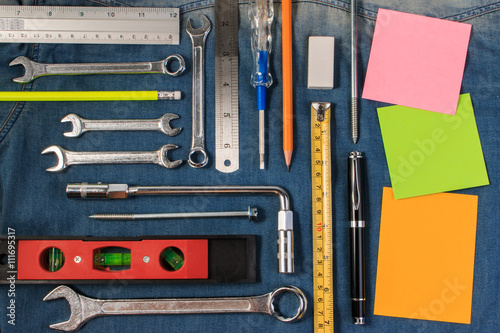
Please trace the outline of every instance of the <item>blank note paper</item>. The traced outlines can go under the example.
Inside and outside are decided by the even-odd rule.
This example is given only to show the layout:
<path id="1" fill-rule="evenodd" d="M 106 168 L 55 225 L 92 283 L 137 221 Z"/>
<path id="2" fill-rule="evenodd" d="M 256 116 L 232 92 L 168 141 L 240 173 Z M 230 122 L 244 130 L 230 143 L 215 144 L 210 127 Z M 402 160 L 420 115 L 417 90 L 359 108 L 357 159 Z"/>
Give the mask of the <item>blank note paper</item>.
<path id="1" fill-rule="evenodd" d="M 428 17 L 383 9 L 379 8 L 370 55 L 362 98 L 368 99 L 449 114 L 455 114 L 462 81 L 471 29 L 471 25 L 447 20 Z"/>
<path id="2" fill-rule="evenodd" d="M 444 193 L 402 200 L 395 200 L 391 188 L 384 188 L 383 193 L 376 286 L 374 314 L 387 316 L 470 324 L 471 314 L 478 197 L 471 195 Z"/>
<path id="3" fill-rule="evenodd" d="M 460 96 L 457 112 L 455 116 L 400 106 L 390 106 L 377 109 L 391 181 L 396 199 L 400 199 L 417 196 L 461 189 L 489 184 L 488 177 L 471 101 L 469 93 Z"/>

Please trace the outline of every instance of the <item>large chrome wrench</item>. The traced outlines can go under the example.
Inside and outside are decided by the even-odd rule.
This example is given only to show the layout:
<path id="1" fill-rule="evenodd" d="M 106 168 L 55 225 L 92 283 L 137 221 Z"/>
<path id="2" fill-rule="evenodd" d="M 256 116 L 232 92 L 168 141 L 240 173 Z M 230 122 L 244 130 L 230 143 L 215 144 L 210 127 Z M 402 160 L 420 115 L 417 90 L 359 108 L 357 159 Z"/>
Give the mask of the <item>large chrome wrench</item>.
<path id="1" fill-rule="evenodd" d="M 191 167 L 198 168 L 204 167 L 208 161 L 208 156 L 205 147 L 204 120 L 205 113 L 204 108 L 204 48 L 206 39 L 211 29 L 211 24 L 208 18 L 202 14 L 203 26 L 200 28 L 193 29 L 189 18 L 186 24 L 186 30 L 190 37 L 192 42 L 193 63 L 192 115 L 192 142 L 188 159 L 188 162 Z"/>
<path id="2" fill-rule="evenodd" d="M 147 62 L 97 63 L 79 63 L 53 64 L 39 63 L 31 60 L 23 56 L 19 56 L 12 61 L 8 66 L 21 65 L 25 67 L 25 76 L 12 79 L 14 82 L 23 83 L 28 83 L 41 76 L 52 75 L 75 75 L 98 74 L 144 74 L 148 73 L 165 74 L 176 76 L 180 75 L 185 70 L 185 62 L 182 56 L 178 55 L 172 55 L 161 61 Z M 170 71 L 169 66 L 176 61 L 178 62 L 178 68 L 174 71 Z"/>
<path id="3" fill-rule="evenodd" d="M 291 322 L 302 318 L 307 309 L 307 300 L 303 292 L 295 286 L 288 286 L 279 288 L 267 294 L 257 296 L 243 297 L 201 298 L 155 299 L 129 299 L 105 300 L 90 298 L 77 293 L 67 286 L 58 286 L 45 297 L 43 301 L 65 298 L 69 302 L 71 313 L 68 321 L 50 325 L 50 328 L 63 331 L 76 331 L 85 323 L 94 317 L 108 315 L 127 315 L 160 314 L 231 313 L 262 313 L 271 315 L 283 322 Z M 275 300 L 285 293 L 292 293 L 297 297 L 299 304 L 296 314 L 290 317 L 284 317 L 275 310 Z"/>
<path id="4" fill-rule="evenodd" d="M 48 147 L 40 154 L 55 153 L 58 159 L 58 162 L 56 166 L 46 169 L 46 171 L 53 172 L 60 172 L 72 165 L 93 164 L 143 164 L 148 163 L 160 165 L 168 169 L 174 168 L 181 164 L 183 160 L 170 161 L 167 156 L 168 151 L 174 149 L 178 148 L 178 146 L 173 144 L 168 144 L 156 151 L 139 151 L 117 152 L 113 151 L 81 152 L 69 151 L 59 146 L 55 145 Z"/>

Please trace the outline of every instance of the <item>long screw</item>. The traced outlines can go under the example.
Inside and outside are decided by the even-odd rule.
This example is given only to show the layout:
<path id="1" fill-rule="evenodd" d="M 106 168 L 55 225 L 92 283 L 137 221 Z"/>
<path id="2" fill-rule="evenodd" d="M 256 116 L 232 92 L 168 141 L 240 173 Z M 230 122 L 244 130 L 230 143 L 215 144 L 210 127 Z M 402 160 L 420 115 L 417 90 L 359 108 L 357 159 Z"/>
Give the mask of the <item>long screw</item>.
<path id="1" fill-rule="evenodd" d="M 357 27 L 356 23 L 357 7 L 357 0 L 351 0 L 351 129 L 353 142 L 357 144 L 358 138 L 358 102 L 357 79 Z"/>
<path id="2" fill-rule="evenodd" d="M 203 218 L 226 217 L 248 217 L 249 221 L 256 221 L 258 214 L 258 210 L 249 206 L 247 211 L 238 211 L 216 212 L 196 212 L 174 213 L 164 213 L 142 214 L 97 214 L 91 215 L 88 217 L 97 220 L 114 221 L 137 220 L 162 219 L 168 219 L 191 218 Z"/>

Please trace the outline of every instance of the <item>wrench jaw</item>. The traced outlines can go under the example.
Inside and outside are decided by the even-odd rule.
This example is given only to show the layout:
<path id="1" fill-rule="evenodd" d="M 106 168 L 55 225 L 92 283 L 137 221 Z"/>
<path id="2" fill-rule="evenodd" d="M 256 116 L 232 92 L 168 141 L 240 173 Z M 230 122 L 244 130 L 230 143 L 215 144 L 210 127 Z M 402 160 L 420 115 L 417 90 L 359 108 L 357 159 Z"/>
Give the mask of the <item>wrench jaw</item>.
<path id="1" fill-rule="evenodd" d="M 50 153 L 55 153 L 58 159 L 58 162 L 56 166 L 49 168 L 46 169 L 46 171 L 51 172 L 60 172 L 64 170 L 68 166 L 67 161 L 66 154 L 66 150 L 59 146 L 55 145 L 54 145 L 47 148 L 40 153 L 43 155 Z"/>
<path id="2" fill-rule="evenodd" d="M 68 114 L 68 115 L 64 117 L 61 121 L 61 123 L 70 122 L 72 122 L 71 123 L 73 127 L 72 131 L 63 133 L 64 137 L 71 137 L 75 138 L 80 136 L 84 133 L 83 128 L 83 122 L 82 118 L 75 114 Z"/>
<path id="3" fill-rule="evenodd" d="M 172 128 L 170 125 L 170 121 L 173 120 L 177 119 L 180 117 L 176 114 L 170 113 L 166 114 L 160 118 L 160 131 L 169 136 L 174 136 L 178 134 L 182 131 L 182 127 L 176 128 Z"/>
<path id="4" fill-rule="evenodd" d="M 193 44 L 196 44 L 193 38 L 198 37 L 202 37 L 202 41 L 203 43 L 205 39 L 209 33 L 211 29 L 211 23 L 209 19 L 205 15 L 201 15 L 203 22 L 203 26 L 199 28 L 193 28 L 191 23 L 191 19 L 188 19 L 186 23 L 186 31 L 190 36 L 193 42 Z"/>
<path id="5" fill-rule="evenodd" d="M 70 288 L 66 286 L 62 285 L 57 287 L 50 292 L 44 297 L 43 301 L 49 301 L 63 298 L 67 300 L 70 306 L 70 317 L 67 321 L 49 325 L 51 326 L 49 327 L 56 330 L 65 331 L 73 331 L 78 330 L 83 323 L 84 323 L 82 301 L 81 303 L 80 295 Z"/>
<path id="6" fill-rule="evenodd" d="M 180 165 L 183 161 L 181 160 L 170 161 L 168 158 L 168 151 L 179 148 L 177 145 L 171 144 L 167 144 L 162 147 L 159 151 L 159 157 L 158 155 L 159 160 L 159 164 L 163 166 L 168 169 L 176 168 L 176 167 Z"/>
<path id="7" fill-rule="evenodd" d="M 14 82 L 21 83 L 28 83 L 34 80 L 35 78 L 35 73 L 34 66 L 33 62 L 26 57 L 22 56 L 20 56 L 11 61 L 9 65 L 10 66 L 21 65 L 24 67 L 25 71 L 25 75 L 21 77 L 15 78 L 13 80 Z"/>

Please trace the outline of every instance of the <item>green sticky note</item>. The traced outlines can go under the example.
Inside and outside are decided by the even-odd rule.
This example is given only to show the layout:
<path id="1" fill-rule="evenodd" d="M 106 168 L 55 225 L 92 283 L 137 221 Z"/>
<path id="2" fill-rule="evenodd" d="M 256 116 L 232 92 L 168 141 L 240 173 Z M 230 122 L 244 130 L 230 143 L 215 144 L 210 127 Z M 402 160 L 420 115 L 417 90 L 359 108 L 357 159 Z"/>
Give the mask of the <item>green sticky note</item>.
<path id="1" fill-rule="evenodd" d="M 456 115 L 449 115 L 396 105 L 377 109 L 390 176 L 395 198 L 400 199 L 479 186 L 488 185 L 489 182 L 471 100 L 469 94 L 460 95 Z"/>

